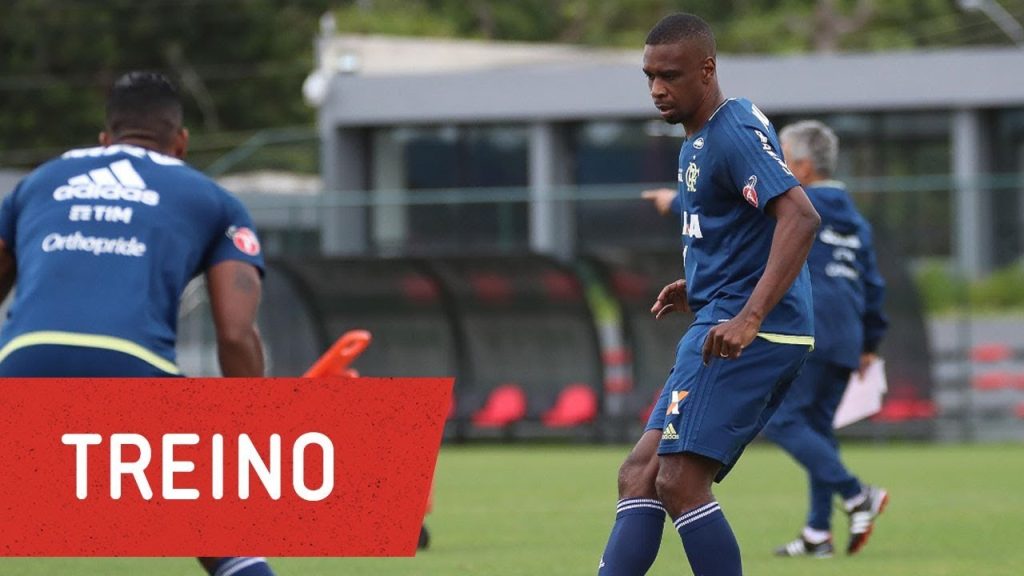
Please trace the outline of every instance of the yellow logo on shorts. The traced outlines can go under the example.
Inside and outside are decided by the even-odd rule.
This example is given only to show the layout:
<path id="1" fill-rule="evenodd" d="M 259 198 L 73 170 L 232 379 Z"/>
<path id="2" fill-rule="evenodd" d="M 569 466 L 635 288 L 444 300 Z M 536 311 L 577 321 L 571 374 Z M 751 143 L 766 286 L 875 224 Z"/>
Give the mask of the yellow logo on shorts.
<path id="1" fill-rule="evenodd" d="M 680 414 L 679 405 L 688 395 L 688 391 L 672 391 L 672 398 L 666 412 L 666 416 L 675 414 L 676 415 Z"/>
<path id="2" fill-rule="evenodd" d="M 663 430 L 662 440 L 678 440 L 679 436 L 673 424 L 669 423 Z"/>

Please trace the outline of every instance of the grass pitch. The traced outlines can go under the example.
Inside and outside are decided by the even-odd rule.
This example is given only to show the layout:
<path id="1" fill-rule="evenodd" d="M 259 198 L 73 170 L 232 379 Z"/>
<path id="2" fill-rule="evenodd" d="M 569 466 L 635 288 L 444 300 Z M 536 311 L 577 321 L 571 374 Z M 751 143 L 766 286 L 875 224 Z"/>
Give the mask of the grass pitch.
<path id="1" fill-rule="evenodd" d="M 888 487 L 892 498 L 867 547 L 858 556 L 824 560 L 772 558 L 772 548 L 796 536 L 806 513 L 806 482 L 800 470 L 777 448 L 761 444 L 751 447 L 716 494 L 736 532 L 743 552 L 745 573 L 757 576 L 838 576 L 891 575 L 940 576 L 1021 574 L 1024 556 L 1019 540 L 1024 524 L 1024 445 L 935 446 L 927 445 L 850 445 L 843 450 L 846 463 L 865 480 Z M 594 575 L 614 516 L 616 470 L 629 447 L 577 445 L 445 446 L 439 459 L 435 490 L 435 510 L 427 519 L 433 538 L 431 549 L 410 559 L 345 559 L 291 558 L 271 559 L 278 576 L 428 576 L 457 574 L 507 576 L 550 574 L 573 576 Z M 72 559 L 0 559 L 0 574 L 34 576 L 43 574 L 188 576 L 204 574 L 193 559 Z M 656 576 L 690 574 L 678 537 L 667 522 L 661 554 L 650 574 Z M 837 510 L 833 518 L 838 550 L 846 547 L 845 515 Z"/>

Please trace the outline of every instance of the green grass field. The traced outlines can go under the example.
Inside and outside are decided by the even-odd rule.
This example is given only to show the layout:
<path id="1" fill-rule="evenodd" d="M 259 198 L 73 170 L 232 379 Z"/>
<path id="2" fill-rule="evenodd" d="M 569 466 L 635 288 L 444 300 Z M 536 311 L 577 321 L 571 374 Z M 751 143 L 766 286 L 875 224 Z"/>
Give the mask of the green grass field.
<path id="1" fill-rule="evenodd" d="M 916 576 L 1017 575 L 1024 571 L 1024 549 L 1018 545 L 1024 524 L 1024 445 L 939 446 L 919 445 L 852 445 L 843 450 L 847 463 L 865 479 L 883 484 L 891 493 L 891 501 L 866 549 L 859 556 L 821 560 L 772 558 L 770 549 L 796 535 L 805 514 L 805 480 L 794 463 L 773 446 L 755 445 L 716 493 L 738 537 L 744 556 L 745 573 L 756 576 L 849 575 L 912 575 Z M 399 576 L 464 574 L 506 576 L 550 574 L 593 576 L 614 515 L 616 470 L 628 447 L 622 446 L 514 446 L 445 446 L 440 456 L 436 479 L 435 510 L 427 519 L 434 538 L 431 549 L 415 558 L 387 559 L 338 559 L 296 558 L 271 560 L 279 575 Z M 204 574 L 192 559 L 1 559 L 0 575 L 54 574 L 183 576 Z M 668 522 L 661 553 L 651 575 L 690 574 L 678 539 Z M 837 547 L 845 545 L 845 515 L 836 511 Z"/>

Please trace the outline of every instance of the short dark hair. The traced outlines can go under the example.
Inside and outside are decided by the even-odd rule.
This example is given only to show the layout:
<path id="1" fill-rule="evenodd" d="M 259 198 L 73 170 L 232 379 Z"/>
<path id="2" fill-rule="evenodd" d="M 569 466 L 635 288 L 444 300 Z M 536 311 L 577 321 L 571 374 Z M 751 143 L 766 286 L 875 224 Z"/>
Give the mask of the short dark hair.
<path id="1" fill-rule="evenodd" d="M 646 45 L 655 45 L 672 44 L 687 41 L 697 41 L 706 48 L 709 55 L 716 55 L 716 45 L 713 33 L 709 25 L 701 17 L 687 13 L 676 13 L 664 17 L 651 29 L 645 41 Z"/>
<path id="2" fill-rule="evenodd" d="M 119 78 L 112 87 L 107 100 L 106 109 L 106 123 L 107 129 L 115 139 L 127 136 L 150 138 L 162 144 L 168 143 L 178 130 L 182 128 L 183 110 L 177 87 L 162 73 L 147 71 L 130 71 Z"/>

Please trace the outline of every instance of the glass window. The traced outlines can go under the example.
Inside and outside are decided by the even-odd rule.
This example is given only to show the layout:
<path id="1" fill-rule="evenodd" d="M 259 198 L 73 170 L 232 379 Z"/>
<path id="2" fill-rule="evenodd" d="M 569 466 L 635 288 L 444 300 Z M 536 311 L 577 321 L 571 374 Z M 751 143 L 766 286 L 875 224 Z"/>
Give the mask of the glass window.
<path id="1" fill-rule="evenodd" d="M 1000 266 L 1021 260 L 1024 255 L 1024 235 L 1021 231 L 1024 227 L 1024 107 L 999 111 L 992 114 L 993 142 L 991 153 L 993 178 L 991 182 L 993 190 L 993 233 L 996 266 Z"/>
<path id="2" fill-rule="evenodd" d="M 478 126 L 444 126 L 388 129 L 384 131 L 383 142 L 376 147 L 376 154 L 390 154 L 396 157 L 390 169 L 401 172 L 380 175 L 374 188 L 409 191 L 402 217 L 405 229 L 399 234 L 404 252 L 418 253 L 473 249 L 509 249 L 527 247 L 527 207 L 523 201 L 508 201 L 509 198 L 521 198 L 528 183 L 528 131 L 524 126 L 482 125 Z M 466 197 L 450 193 L 466 189 Z"/>
<path id="3" fill-rule="evenodd" d="M 791 122 L 810 118 L 820 120 L 834 129 L 840 141 L 839 161 L 836 177 L 847 182 L 852 196 L 864 215 L 872 224 L 879 240 L 906 257 L 950 255 L 952 222 L 949 182 L 945 176 L 951 173 L 951 116 L 945 112 L 908 113 L 861 113 L 790 115 L 776 115 L 771 118 L 778 131 Z"/>
<path id="4" fill-rule="evenodd" d="M 683 138 L 682 128 L 656 121 L 598 121 L 579 124 L 571 132 L 576 181 L 580 186 L 576 215 L 577 237 L 580 250 L 599 249 L 603 247 L 653 247 L 678 246 L 680 225 L 677 218 L 660 216 L 649 202 L 640 199 L 640 192 L 647 188 L 667 187 L 675 188 L 679 149 Z"/>

